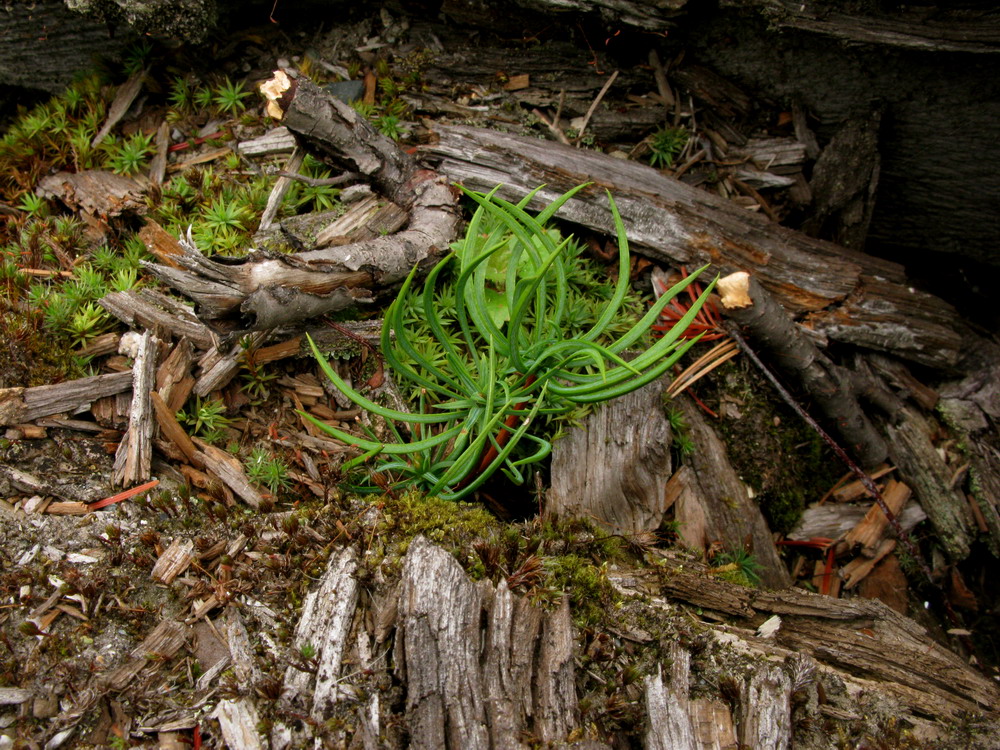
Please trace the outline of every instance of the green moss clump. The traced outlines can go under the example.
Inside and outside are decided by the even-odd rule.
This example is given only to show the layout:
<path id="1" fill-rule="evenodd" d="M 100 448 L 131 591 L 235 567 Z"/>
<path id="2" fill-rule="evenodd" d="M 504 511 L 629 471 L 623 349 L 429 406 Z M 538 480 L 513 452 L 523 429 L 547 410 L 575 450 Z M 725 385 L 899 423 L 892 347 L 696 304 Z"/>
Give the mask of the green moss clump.
<path id="1" fill-rule="evenodd" d="M 819 499 L 845 470 L 816 432 L 801 420 L 774 392 L 763 376 L 744 362 L 731 362 L 719 368 L 708 404 L 714 400 L 725 405 L 723 417 L 717 424 L 734 467 L 743 481 L 753 489 L 756 501 L 773 531 L 786 534 L 795 526 L 807 505 Z"/>

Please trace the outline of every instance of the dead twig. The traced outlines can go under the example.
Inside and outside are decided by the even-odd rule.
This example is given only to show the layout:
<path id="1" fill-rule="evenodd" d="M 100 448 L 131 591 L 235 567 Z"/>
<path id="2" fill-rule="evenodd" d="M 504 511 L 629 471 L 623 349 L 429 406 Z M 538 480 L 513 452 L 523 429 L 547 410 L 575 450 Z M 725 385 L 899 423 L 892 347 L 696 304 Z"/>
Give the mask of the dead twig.
<path id="1" fill-rule="evenodd" d="M 572 145 L 563 131 L 553 122 L 549 121 L 539 109 L 536 108 L 531 111 L 550 131 L 560 142 L 566 145 Z"/>
<path id="2" fill-rule="evenodd" d="M 586 113 L 582 124 L 578 132 L 576 139 L 576 146 L 579 147 L 584 133 L 589 122 L 593 114 L 611 86 L 619 75 L 619 71 L 615 70 L 605 83 L 597 95 Z"/>

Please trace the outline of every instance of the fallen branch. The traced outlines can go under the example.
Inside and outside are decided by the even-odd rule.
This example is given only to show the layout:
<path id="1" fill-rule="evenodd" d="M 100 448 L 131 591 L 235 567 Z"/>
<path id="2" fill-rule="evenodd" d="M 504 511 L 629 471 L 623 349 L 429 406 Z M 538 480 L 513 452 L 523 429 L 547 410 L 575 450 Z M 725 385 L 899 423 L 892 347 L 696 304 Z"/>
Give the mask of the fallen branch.
<path id="1" fill-rule="evenodd" d="M 723 309 L 732 320 L 746 328 L 750 336 L 759 347 L 767 351 L 779 368 L 803 386 L 862 465 L 873 468 L 887 458 L 887 448 L 884 440 L 871 424 L 856 400 L 850 379 L 845 370 L 832 362 L 797 328 L 782 307 L 748 274 L 741 272 L 724 277 L 718 284 Z"/>

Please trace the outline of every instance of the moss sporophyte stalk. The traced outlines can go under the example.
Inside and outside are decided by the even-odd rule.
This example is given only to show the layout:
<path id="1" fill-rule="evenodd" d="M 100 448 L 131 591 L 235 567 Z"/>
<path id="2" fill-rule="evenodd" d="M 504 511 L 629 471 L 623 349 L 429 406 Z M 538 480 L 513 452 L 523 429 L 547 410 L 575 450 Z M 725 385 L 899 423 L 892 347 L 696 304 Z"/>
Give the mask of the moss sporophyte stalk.
<path id="1" fill-rule="evenodd" d="M 572 238 L 563 239 L 545 224 L 584 184 L 565 193 L 534 217 L 524 210 L 539 188 L 514 205 L 492 193 L 464 192 L 478 205 L 463 240 L 429 272 L 421 291 L 414 290 L 415 268 L 385 314 L 381 343 L 385 360 L 400 379 L 415 387 L 419 411 L 406 412 L 382 406 L 345 383 L 310 339 L 311 348 L 326 376 L 353 402 L 384 422 L 395 441 L 383 441 L 362 424 L 367 437 L 352 434 L 302 414 L 324 431 L 358 448 L 363 454 L 343 465 L 344 472 L 372 461 L 372 473 L 362 479 L 362 489 L 417 488 L 446 499 L 460 499 L 475 491 L 498 470 L 518 485 L 525 480 L 525 468 L 544 459 L 551 452 L 551 437 L 538 427 L 548 419 L 631 392 L 665 373 L 699 338 L 682 338 L 715 285 L 711 282 L 680 320 L 649 348 L 628 361 L 621 355 L 642 340 L 665 306 L 705 269 L 701 269 L 668 289 L 648 311 L 622 330 L 618 316 L 629 293 L 629 250 L 624 226 L 612 196 L 608 195 L 619 247 L 617 280 L 587 326 L 579 329 L 571 282 L 579 262 L 572 250 Z M 407 321 L 407 309 L 421 310 L 428 335 L 421 334 Z"/>

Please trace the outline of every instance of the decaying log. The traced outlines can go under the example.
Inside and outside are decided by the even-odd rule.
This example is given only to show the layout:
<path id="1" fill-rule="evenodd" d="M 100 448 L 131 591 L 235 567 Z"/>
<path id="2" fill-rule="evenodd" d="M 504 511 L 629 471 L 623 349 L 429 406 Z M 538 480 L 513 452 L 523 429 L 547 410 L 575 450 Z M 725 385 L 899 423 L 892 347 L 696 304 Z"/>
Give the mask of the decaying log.
<path id="1" fill-rule="evenodd" d="M 710 576 L 707 567 L 687 561 L 671 568 L 670 574 L 663 579 L 663 594 L 670 598 L 678 598 L 701 608 L 747 617 L 749 612 L 762 616 L 780 615 L 781 626 L 774 638 L 775 645 L 812 657 L 826 669 L 844 670 L 860 678 L 859 685 L 878 685 L 878 689 L 896 697 L 905 706 L 923 716 L 938 716 L 965 711 L 994 711 L 1000 696 L 996 685 L 963 662 L 961 658 L 929 638 L 923 628 L 874 599 L 837 599 L 792 589 L 781 591 L 755 591 L 744 588 L 743 603 L 735 608 L 728 592 L 735 587 Z M 782 654 L 781 649 L 769 649 L 771 655 Z"/>
<path id="2" fill-rule="evenodd" d="M 292 255 L 253 251 L 242 260 L 204 258 L 190 237 L 181 243 L 183 254 L 170 258 L 183 269 L 149 263 L 150 272 L 196 302 L 202 319 L 225 331 L 273 328 L 281 324 L 294 323 L 370 300 L 374 292 L 400 283 L 416 263 L 426 267 L 446 251 L 459 226 L 455 192 L 433 173 L 416 169 L 412 159 L 348 106 L 302 77 L 294 81 L 277 76 L 264 87 L 270 92 L 272 111 L 292 131 L 347 170 L 369 177 L 382 194 L 410 212 L 407 229 L 392 235 L 325 249 L 312 250 Z"/>
<path id="3" fill-rule="evenodd" d="M 193 312 L 178 301 L 154 290 L 143 289 L 108 293 L 99 302 L 108 312 L 130 327 L 168 331 L 178 338 L 185 337 L 200 348 L 207 349 L 214 345 L 215 340 L 210 329 L 197 319 Z"/>
<path id="4" fill-rule="evenodd" d="M 310 712 L 313 725 L 358 710 L 355 739 L 376 737 L 391 724 L 405 722 L 409 747 L 453 748 L 519 748 L 526 739 L 559 745 L 582 732 L 576 666 L 584 640 L 572 624 L 567 601 L 547 612 L 510 593 L 506 585 L 471 580 L 449 553 L 418 536 L 408 546 L 399 583 L 385 599 L 359 597 L 355 571 L 357 556 L 352 547 L 333 551 L 323 579 L 308 596 L 296 632 L 296 647 L 314 645 L 317 662 L 329 664 L 309 675 L 309 664 L 287 670 L 284 706 Z M 732 709 L 718 695 L 690 699 L 690 684 L 715 684 L 695 671 L 689 652 L 675 639 L 655 661 L 641 684 L 642 722 L 614 739 L 614 746 L 643 740 L 649 748 L 726 748 L 738 740 L 748 747 L 788 747 L 793 731 L 793 694 L 797 695 L 794 719 L 823 717 L 823 723 L 857 720 L 868 701 L 889 699 L 899 719 L 933 735 L 933 722 L 950 720 L 964 712 L 992 714 L 1000 694 L 996 686 L 928 637 L 920 626 L 873 600 L 841 600 L 797 591 L 767 592 L 728 583 L 710 574 L 708 568 L 675 553 L 664 553 L 658 571 L 609 568 L 608 579 L 620 596 L 622 610 L 651 623 L 676 618 L 686 626 L 704 610 L 711 663 L 722 663 L 735 687 L 726 693 Z M 401 691 L 401 714 L 396 714 L 360 672 L 372 670 L 387 677 L 392 663 Z M 283 746 L 313 745 L 307 722 L 295 729 L 276 722 L 271 738 Z M 638 644 L 656 640 L 623 624 L 606 632 L 608 639 L 635 638 Z M 610 746 L 593 739 L 581 747 L 602 749 Z M 767 618 L 773 627 L 767 635 L 756 627 Z M 373 657 L 372 644 L 386 649 Z"/>
<path id="5" fill-rule="evenodd" d="M 529 206 L 538 209 L 575 185 L 592 181 L 595 185 L 579 193 L 562 208 L 558 217 L 613 235 L 612 221 L 603 189 L 611 190 L 623 218 L 630 242 L 637 251 L 676 265 L 712 262 L 723 272 L 748 271 L 788 310 L 795 315 L 807 313 L 808 327 L 830 339 L 872 348 L 937 368 L 952 368 L 963 352 L 966 325 L 950 305 L 909 285 L 900 266 L 809 237 L 772 223 L 725 200 L 665 176 L 648 166 L 553 143 L 469 127 L 436 125 L 438 142 L 423 148 L 428 160 L 440 159 L 439 170 L 449 178 L 477 190 L 489 190 L 502 183 L 501 196 L 517 200 L 541 184 L 547 185 Z"/>
<path id="6" fill-rule="evenodd" d="M 357 173 L 368 178 L 380 193 L 401 206 L 408 207 L 414 196 L 407 185 L 416 170 L 413 159 L 349 105 L 321 88 L 305 77 L 290 78 L 280 70 L 259 88 L 268 101 L 268 113 L 291 131 L 297 134 L 347 172 Z"/>
<path id="7" fill-rule="evenodd" d="M 721 279 L 719 285 L 722 308 L 730 318 L 748 330 L 750 338 L 770 355 L 770 359 L 784 372 L 800 383 L 845 442 L 845 447 L 865 468 L 880 465 L 887 456 L 885 441 L 875 430 L 856 400 L 850 378 L 843 369 L 829 360 L 794 324 L 791 319 L 752 276 L 744 272 L 738 272 Z"/>
<path id="8" fill-rule="evenodd" d="M 546 512 L 558 517 L 575 516 L 591 519 L 617 533 L 629 535 L 658 529 L 668 507 L 666 485 L 672 473 L 669 449 L 672 435 L 661 402 L 664 381 L 660 378 L 637 391 L 604 404 L 554 445 L 551 467 L 551 486 L 546 495 Z"/>
<path id="9" fill-rule="evenodd" d="M 956 8 L 943 4 L 930 15 L 917 6 L 894 6 L 892 12 L 869 15 L 848 12 L 851 4 L 802 3 L 789 0 L 723 0 L 721 7 L 758 8 L 774 27 L 793 28 L 816 33 L 853 43 L 862 43 L 925 51 L 1000 54 L 1000 20 L 995 13 L 961 3 Z"/>

